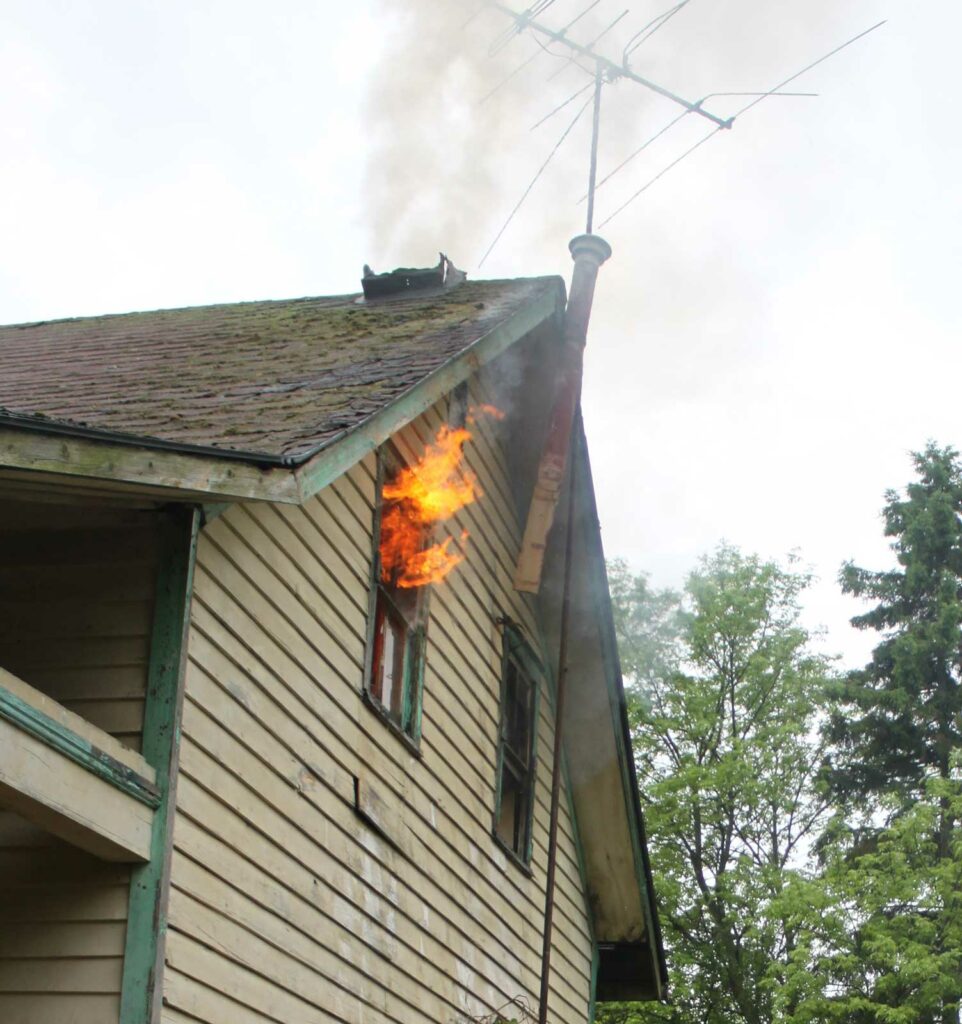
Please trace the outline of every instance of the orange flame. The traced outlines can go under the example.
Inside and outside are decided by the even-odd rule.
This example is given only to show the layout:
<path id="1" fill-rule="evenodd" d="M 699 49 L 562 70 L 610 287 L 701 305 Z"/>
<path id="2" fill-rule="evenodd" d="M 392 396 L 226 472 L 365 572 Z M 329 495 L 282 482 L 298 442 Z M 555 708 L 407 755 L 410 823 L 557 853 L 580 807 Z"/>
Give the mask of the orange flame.
<path id="1" fill-rule="evenodd" d="M 435 526 L 449 519 L 461 509 L 481 496 L 477 478 L 471 470 L 463 466 L 463 445 L 472 439 L 470 430 L 443 425 L 416 464 L 401 469 L 394 479 L 384 483 L 380 549 L 381 573 L 383 583 L 399 588 L 413 588 L 440 581 L 466 557 L 462 552 L 450 550 L 455 538 L 450 536 L 439 543 L 431 543 Z M 492 406 L 472 409 L 467 420 L 473 423 L 478 412 L 500 418 L 503 414 Z M 461 531 L 460 542 L 462 546 L 468 537 L 467 531 Z"/>
<path id="2" fill-rule="evenodd" d="M 482 403 L 469 408 L 466 421 L 470 424 L 474 424 L 480 416 L 485 415 L 490 416 L 498 421 L 502 421 L 506 414 L 495 406 L 490 404 Z"/>

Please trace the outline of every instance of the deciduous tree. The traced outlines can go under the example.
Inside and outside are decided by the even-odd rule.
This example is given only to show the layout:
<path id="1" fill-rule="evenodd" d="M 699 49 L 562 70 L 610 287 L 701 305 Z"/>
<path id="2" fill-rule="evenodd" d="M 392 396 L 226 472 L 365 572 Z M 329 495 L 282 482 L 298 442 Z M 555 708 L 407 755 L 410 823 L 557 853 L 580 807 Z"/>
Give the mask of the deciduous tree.
<path id="1" fill-rule="evenodd" d="M 799 622 L 798 597 L 809 581 L 805 574 L 723 546 L 699 565 L 681 595 L 652 591 L 644 577 L 632 576 L 621 562 L 613 564 L 610 575 L 623 664 L 628 682 L 634 742 L 671 975 L 672 1003 L 666 1007 L 624 1006 L 605 1010 L 606 1021 L 642 1024 L 661 1019 L 676 1024 L 764 1024 L 789 1018 L 795 1008 L 777 997 L 804 928 L 806 904 L 796 899 L 807 851 L 826 814 L 826 803 L 817 791 L 816 778 L 821 758 L 815 718 L 829 667 L 825 659 L 811 652 L 809 635 Z"/>

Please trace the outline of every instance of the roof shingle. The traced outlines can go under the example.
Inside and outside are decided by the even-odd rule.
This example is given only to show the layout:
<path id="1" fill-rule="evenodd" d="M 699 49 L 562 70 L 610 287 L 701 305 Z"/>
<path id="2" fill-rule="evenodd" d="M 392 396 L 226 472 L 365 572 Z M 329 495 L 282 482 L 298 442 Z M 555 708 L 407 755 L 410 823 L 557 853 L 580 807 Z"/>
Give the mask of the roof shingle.
<path id="1" fill-rule="evenodd" d="M 241 303 L 75 319 L 0 327 L 0 418 L 71 427 L 180 446 L 209 448 L 271 460 L 301 458 L 384 407 L 547 290 L 560 287 L 557 277 L 468 283 L 452 289 L 365 303 L 352 296 Z"/>

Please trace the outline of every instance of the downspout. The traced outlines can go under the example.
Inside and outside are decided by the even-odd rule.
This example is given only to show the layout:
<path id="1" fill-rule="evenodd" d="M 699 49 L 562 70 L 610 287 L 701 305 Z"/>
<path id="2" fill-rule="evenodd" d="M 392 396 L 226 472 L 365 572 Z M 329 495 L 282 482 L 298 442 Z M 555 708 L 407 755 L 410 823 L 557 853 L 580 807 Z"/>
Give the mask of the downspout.
<path id="1" fill-rule="evenodd" d="M 578 452 L 572 441 L 576 413 L 580 405 L 582 382 L 583 356 L 598 270 L 611 253 L 610 245 L 598 236 L 588 234 L 575 237 L 568 245 L 575 262 L 564 322 L 561 376 L 529 513 L 515 584 L 518 589 L 535 592 L 539 589 L 545 546 L 560 494 L 566 461 L 570 466 L 568 493 L 558 670 L 555 705 L 555 732 L 553 753 L 540 994 L 539 999 L 539 1024 L 546 1024 L 549 999 L 549 979 L 554 907 L 558 825 L 562 771 L 563 730 L 567 673 L 570 602 L 576 511 L 576 473 Z"/>

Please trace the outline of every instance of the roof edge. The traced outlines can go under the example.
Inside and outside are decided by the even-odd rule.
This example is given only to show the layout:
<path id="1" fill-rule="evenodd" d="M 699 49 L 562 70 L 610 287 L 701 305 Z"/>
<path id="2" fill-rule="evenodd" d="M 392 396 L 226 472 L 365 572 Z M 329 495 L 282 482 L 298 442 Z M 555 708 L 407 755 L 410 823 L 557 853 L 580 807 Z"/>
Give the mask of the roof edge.
<path id="1" fill-rule="evenodd" d="M 213 497 L 228 500 L 255 500 L 297 504 L 305 502 L 476 371 L 542 324 L 563 313 L 565 298 L 564 282 L 556 276 L 537 297 L 441 365 L 368 419 L 299 456 L 281 456 L 183 444 L 25 416 L 0 414 L 0 469 L 25 470 L 65 476 L 109 481 L 135 491 L 138 487 L 161 487 L 176 496 Z"/>
<path id="2" fill-rule="evenodd" d="M 655 985 L 654 998 L 665 999 L 668 982 L 667 965 L 661 931 L 634 758 L 609 587 L 587 443 L 582 416 L 579 408 L 575 425 L 577 435 L 575 452 L 583 459 L 578 476 L 581 481 L 584 518 L 584 541 L 591 576 L 590 585 L 597 595 L 596 607 L 599 620 L 599 633 L 603 648 L 604 672 L 612 714 L 612 725 L 622 769 L 622 779 L 632 841 L 639 888 L 642 899 L 647 933 L 654 941 L 636 946 L 635 951 L 651 956 Z"/>
<path id="3" fill-rule="evenodd" d="M 400 429 L 415 419 L 475 372 L 544 323 L 563 315 L 565 303 L 564 283 L 560 277 L 549 279 L 554 287 L 548 287 L 533 301 L 526 304 L 493 329 L 453 356 L 372 416 L 326 442 L 313 452 L 301 457 L 296 473 L 300 501 L 305 501 L 338 478 L 369 453 L 374 451 Z"/>

